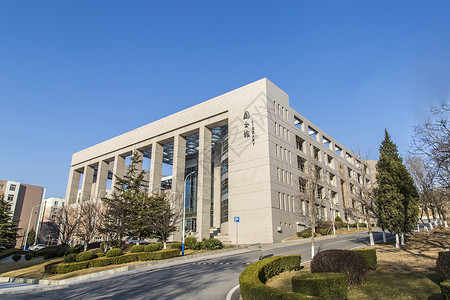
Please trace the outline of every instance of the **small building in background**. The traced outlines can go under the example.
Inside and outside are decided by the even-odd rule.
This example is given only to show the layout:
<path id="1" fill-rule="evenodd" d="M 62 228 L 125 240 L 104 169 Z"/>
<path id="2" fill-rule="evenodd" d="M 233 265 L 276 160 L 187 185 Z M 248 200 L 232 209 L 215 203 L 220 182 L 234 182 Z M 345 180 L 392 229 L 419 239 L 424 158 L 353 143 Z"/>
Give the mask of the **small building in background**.
<path id="1" fill-rule="evenodd" d="M 58 241 L 59 232 L 55 223 L 57 216 L 64 207 L 65 203 L 65 199 L 61 198 L 56 198 L 55 197 L 44 199 L 41 205 L 40 213 L 40 217 L 41 223 L 40 230 L 38 236 L 40 243 L 51 244 L 56 244 Z"/>
<path id="2" fill-rule="evenodd" d="M 25 245 L 27 232 L 32 229 L 38 232 L 39 228 L 38 216 L 40 215 L 40 209 L 45 193 L 45 188 L 38 186 L 12 181 L 8 181 L 0 180 L 0 194 L 3 194 L 6 201 L 11 204 L 11 210 L 13 214 L 13 221 L 18 221 L 18 226 L 19 228 L 18 233 L 19 237 L 16 242 L 16 247 L 20 247 Z"/>

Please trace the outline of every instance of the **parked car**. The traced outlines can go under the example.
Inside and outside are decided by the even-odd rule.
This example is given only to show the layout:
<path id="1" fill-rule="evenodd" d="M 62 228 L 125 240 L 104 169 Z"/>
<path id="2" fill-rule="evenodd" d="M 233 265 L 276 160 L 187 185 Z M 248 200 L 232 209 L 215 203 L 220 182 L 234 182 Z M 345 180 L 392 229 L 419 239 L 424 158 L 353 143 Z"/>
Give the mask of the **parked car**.
<path id="1" fill-rule="evenodd" d="M 29 246 L 28 250 L 33 251 L 35 251 L 43 249 L 47 247 L 45 244 L 38 244 L 30 246 Z"/>
<path id="2" fill-rule="evenodd" d="M 135 238 L 128 238 L 124 240 L 125 244 L 146 244 L 147 242 L 147 241 L 142 239 L 140 240 L 139 240 Z"/>

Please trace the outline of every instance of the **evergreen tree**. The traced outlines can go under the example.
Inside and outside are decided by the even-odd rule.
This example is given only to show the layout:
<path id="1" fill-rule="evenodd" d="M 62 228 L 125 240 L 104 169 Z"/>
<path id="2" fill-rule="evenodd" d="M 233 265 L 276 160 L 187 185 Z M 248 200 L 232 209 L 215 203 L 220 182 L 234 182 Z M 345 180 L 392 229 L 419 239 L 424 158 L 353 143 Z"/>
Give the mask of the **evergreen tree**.
<path id="1" fill-rule="evenodd" d="M 414 186 L 413 181 L 403 162 L 402 158 L 399 155 L 396 144 L 392 142 L 389 133 L 385 129 L 385 137 L 380 147 L 380 157 L 377 166 L 377 173 L 376 177 L 378 186 L 375 192 L 376 196 L 375 202 L 379 224 L 382 227 L 397 235 L 404 233 L 411 232 L 418 220 L 419 209 L 418 204 L 418 194 Z"/>
<path id="2" fill-rule="evenodd" d="M 18 236 L 17 233 L 18 229 L 17 222 L 14 222 L 10 208 L 12 206 L 8 202 L 4 200 L 4 195 L 0 195 L 0 245 L 7 248 L 11 248 L 15 246 L 16 240 Z"/>
<path id="3" fill-rule="evenodd" d="M 27 236 L 27 245 L 31 245 L 34 244 L 35 240 L 36 233 L 34 229 L 35 228 L 31 228 L 29 231 L 29 232 Z"/>

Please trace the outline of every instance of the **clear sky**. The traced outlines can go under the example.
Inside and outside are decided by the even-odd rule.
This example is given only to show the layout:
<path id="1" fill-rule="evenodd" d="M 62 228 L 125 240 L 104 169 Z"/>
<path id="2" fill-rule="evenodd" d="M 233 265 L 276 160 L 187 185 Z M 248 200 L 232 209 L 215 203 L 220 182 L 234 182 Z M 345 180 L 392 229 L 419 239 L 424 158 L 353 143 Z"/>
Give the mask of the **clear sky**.
<path id="1" fill-rule="evenodd" d="M 386 127 L 403 155 L 407 153 L 414 125 L 424 122 L 430 105 L 450 103 L 450 1 L 182 1 L 16 1 L 0 0 L 0 179 L 45 186 L 47 197 L 64 197 L 72 154 L 78 151 L 254 81 L 266 77 L 287 93 L 292 107 L 349 149 L 354 149 L 358 143 L 365 149 L 371 151 L 370 159 L 377 159 L 379 146 Z"/>

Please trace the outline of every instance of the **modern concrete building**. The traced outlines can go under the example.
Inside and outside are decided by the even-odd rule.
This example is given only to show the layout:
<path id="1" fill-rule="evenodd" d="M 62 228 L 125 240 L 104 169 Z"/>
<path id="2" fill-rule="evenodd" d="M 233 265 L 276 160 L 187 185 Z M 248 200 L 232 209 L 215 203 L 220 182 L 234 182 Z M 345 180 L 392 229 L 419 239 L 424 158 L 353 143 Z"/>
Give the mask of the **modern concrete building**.
<path id="1" fill-rule="evenodd" d="M 43 187 L 20 183 L 21 182 L 7 181 L 0 180 L 0 193 L 4 195 L 4 199 L 11 204 L 11 210 L 13 213 L 13 220 L 19 222 L 18 225 L 19 229 L 18 233 L 21 237 L 17 240 L 16 247 L 24 246 L 25 242 L 25 237 L 29 228 L 30 229 L 39 230 L 38 226 L 39 226 L 38 218 L 40 205 L 45 194 L 45 190 Z"/>
<path id="2" fill-rule="evenodd" d="M 218 238 L 233 243 L 272 243 L 292 236 L 309 224 L 307 204 L 303 197 L 306 167 L 312 161 L 327 176 L 322 179 L 316 204 L 322 219 L 329 220 L 336 215 L 344 216 L 344 207 L 355 205 L 352 199 L 355 184 L 362 179 L 359 170 L 363 165 L 358 157 L 291 107 L 288 95 L 266 78 L 255 82 L 78 152 L 73 155 L 69 176 L 66 199 L 69 204 L 102 196 L 114 185 L 115 177 L 111 174 L 122 176 L 126 169 L 127 161 L 133 150 L 139 151 L 145 159 L 141 167 L 147 171 L 150 191 L 155 192 L 170 189 L 173 195 L 182 195 L 185 176 L 195 171 L 186 181 L 186 203 L 187 229 L 195 233 L 198 238 L 208 238 L 212 234 L 218 234 Z"/>

